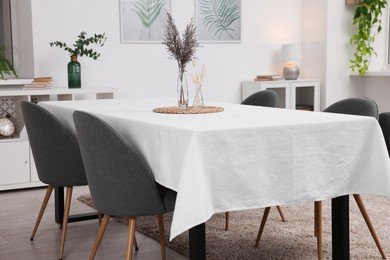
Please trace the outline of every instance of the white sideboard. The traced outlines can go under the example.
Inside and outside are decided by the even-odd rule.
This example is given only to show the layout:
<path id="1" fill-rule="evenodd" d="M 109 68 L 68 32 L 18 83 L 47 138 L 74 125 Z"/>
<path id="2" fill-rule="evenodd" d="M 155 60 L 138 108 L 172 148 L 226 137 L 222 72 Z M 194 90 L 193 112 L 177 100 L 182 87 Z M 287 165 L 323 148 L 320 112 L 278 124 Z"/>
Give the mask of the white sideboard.
<path id="1" fill-rule="evenodd" d="M 2 86 L 0 89 L 0 101 L 8 100 L 14 102 L 15 112 L 13 118 L 16 130 L 13 136 L 9 138 L 0 138 L 0 163 L 1 167 L 0 174 L 0 190 L 5 190 L 35 187 L 43 185 L 38 178 L 25 127 L 20 106 L 20 102 L 24 101 L 41 102 L 39 101 L 62 100 L 95 99 L 109 99 L 114 97 L 114 89 L 110 88 L 81 88 L 77 89 L 61 88 L 55 88 L 35 90 L 24 90 L 20 87 L 10 87 Z"/>
<path id="2" fill-rule="evenodd" d="M 254 93 L 263 90 L 269 89 L 273 90 L 278 94 L 281 108 L 296 109 L 306 109 L 311 108 L 315 111 L 320 111 L 320 80 L 316 79 L 304 79 L 300 80 L 288 80 L 266 81 L 246 81 L 242 82 L 242 101 L 249 96 Z"/>

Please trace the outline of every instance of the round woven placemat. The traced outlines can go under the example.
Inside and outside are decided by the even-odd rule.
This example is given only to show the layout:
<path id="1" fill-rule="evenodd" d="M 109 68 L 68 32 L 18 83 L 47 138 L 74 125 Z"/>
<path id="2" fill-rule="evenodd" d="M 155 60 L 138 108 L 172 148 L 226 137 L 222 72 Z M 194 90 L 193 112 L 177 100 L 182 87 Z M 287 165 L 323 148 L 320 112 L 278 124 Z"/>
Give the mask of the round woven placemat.
<path id="1" fill-rule="evenodd" d="M 221 107 L 210 106 L 196 107 L 190 106 L 186 109 L 181 109 L 178 107 L 161 107 L 153 109 L 153 112 L 159 113 L 172 114 L 201 114 L 212 113 L 221 112 L 225 110 Z"/>

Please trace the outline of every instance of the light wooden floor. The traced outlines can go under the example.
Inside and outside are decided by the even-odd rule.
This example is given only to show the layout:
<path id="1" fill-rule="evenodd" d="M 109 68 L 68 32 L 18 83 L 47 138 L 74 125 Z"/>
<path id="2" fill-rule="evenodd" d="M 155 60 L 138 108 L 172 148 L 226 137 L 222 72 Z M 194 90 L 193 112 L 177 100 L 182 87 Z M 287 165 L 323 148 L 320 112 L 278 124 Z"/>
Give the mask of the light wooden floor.
<path id="1" fill-rule="evenodd" d="M 54 221 L 54 202 L 52 197 L 48 205 L 37 233 L 34 241 L 30 241 L 31 232 L 43 198 L 46 190 L 46 188 L 32 189 L 13 191 L 0 192 L 0 260 L 58 259 L 61 231 L 58 226 Z M 64 259 L 71 260 L 75 260 L 88 259 L 93 244 L 97 233 L 98 227 L 97 220 L 90 220 L 81 222 L 69 223 L 65 247 Z M 97 253 L 96 259 L 124 259 L 125 255 L 127 236 L 127 226 L 111 219 Z M 159 243 L 141 234 L 137 233 L 136 235 L 139 247 L 139 251 L 135 252 L 133 259 L 139 259 L 148 260 L 161 259 Z M 71 214 L 76 214 L 92 212 L 91 208 L 78 201 L 76 198 L 80 195 L 88 193 L 88 187 L 74 187 L 73 198 L 71 208 Z M 168 248 L 167 249 L 167 259 L 180 260 L 187 258 Z"/>

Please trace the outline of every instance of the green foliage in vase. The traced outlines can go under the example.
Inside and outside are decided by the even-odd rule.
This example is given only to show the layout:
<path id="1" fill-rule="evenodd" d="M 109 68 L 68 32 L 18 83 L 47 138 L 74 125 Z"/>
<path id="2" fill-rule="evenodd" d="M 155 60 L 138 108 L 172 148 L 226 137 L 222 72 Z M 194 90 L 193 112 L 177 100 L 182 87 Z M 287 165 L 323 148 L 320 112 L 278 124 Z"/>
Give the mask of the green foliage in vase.
<path id="1" fill-rule="evenodd" d="M 139 0 L 132 3 L 131 3 L 135 9 L 131 9 L 138 15 L 143 25 L 148 28 L 149 36 L 149 38 L 151 38 L 150 27 L 159 16 L 162 8 L 165 5 L 159 0 Z"/>
<path id="2" fill-rule="evenodd" d="M 167 19 L 166 32 L 163 43 L 166 47 L 169 54 L 170 58 L 176 59 L 178 65 L 179 73 L 181 79 L 185 71 L 186 65 L 191 61 L 194 56 L 199 45 L 197 41 L 196 32 L 196 27 L 192 18 L 190 22 L 186 27 L 181 37 L 177 28 L 171 15 L 167 11 Z"/>
<path id="3" fill-rule="evenodd" d="M 51 42 L 48 44 L 52 47 L 54 46 L 62 48 L 66 51 L 72 56 L 84 56 L 84 55 L 95 60 L 101 55 L 97 52 L 92 49 L 89 45 L 92 44 L 96 44 L 102 47 L 104 44 L 107 38 L 105 37 L 105 33 L 101 34 L 95 34 L 91 37 L 87 37 L 87 33 L 85 32 L 81 32 L 78 36 L 78 38 L 72 46 L 74 47 L 67 47 L 69 46 L 65 43 L 59 41 Z"/>
<path id="4" fill-rule="evenodd" d="M 236 20 L 240 19 L 240 0 L 200 0 L 200 11 L 204 16 L 202 20 L 207 30 L 215 35 L 219 34 L 219 38 L 221 38 L 222 34 L 225 33 L 229 35 L 233 40 L 233 36 L 229 32 L 236 31 L 230 27 Z"/>
<path id="5" fill-rule="evenodd" d="M 387 0 L 363 0 L 357 7 L 355 11 L 353 19 L 353 23 L 357 28 L 357 30 L 350 40 L 350 44 L 354 47 L 353 59 L 350 59 L 350 64 L 349 68 L 353 71 L 357 71 L 361 76 L 365 75 L 368 71 L 369 66 L 371 58 L 374 54 L 376 57 L 376 53 L 372 45 L 374 43 L 376 35 L 380 33 L 382 29 L 381 22 L 381 17 L 383 8 L 385 8 L 387 4 Z"/>
<path id="6" fill-rule="evenodd" d="M 1 47 L 0 48 L 0 79 L 4 80 L 8 79 L 6 77 L 6 75 L 12 75 L 12 74 L 17 77 L 16 71 L 15 70 L 12 64 L 2 53 L 4 53 L 5 49 Z"/>

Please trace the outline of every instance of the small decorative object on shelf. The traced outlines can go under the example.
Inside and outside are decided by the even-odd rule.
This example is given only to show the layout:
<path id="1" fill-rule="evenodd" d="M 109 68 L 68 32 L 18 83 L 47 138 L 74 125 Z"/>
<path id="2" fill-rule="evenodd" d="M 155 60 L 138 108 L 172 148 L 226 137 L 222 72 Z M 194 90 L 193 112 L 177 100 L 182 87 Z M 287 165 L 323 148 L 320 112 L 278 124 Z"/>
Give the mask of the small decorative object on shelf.
<path id="1" fill-rule="evenodd" d="M 189 63 L 194 56 L 196 51 L 199 46 L 196 35 L 196 27 L 192 18 L 191 21 L 186 27 L 181 39 L 181 37 L 171 15 L 167 11 L 167 22 L 166 31 L 163 43 L 166 47 L 169 54 L 170 58 L 176 59 L 178 66 L 179 73 L 177 81 L 177 90 L 178 106 L 182 109 L 188 109 L 188 87 L 185 72 L 186 65 Z"/>
<path id="2" fill-rule="evenodd" d="M 34 78 L 30 84 L 25 84 L 23 87 L 23 89 L 46 89 L 51 88 L 52 78 L 53 77 L 37 77 L 39 78 Z"/>
<path id="3" fill-rule="evenodd" d="M 81 68 L 80 64 L 77 60 L 77 56 L 76 55 L 72 55 L 71 57 L 71 61 L 69 62 L 67 66 L 68 78 L 68 87 L 71 88 L 77 88 L 81 87 Z"/>
<path id="4" fill-rule="evenodd" d="M 91 48 L 89 48 L 89 44 L 96 44 L 103 47 L 106 40 L 105 33 L 101 34 L 95 34 L 91 37 L 87 37 L 87 32 L 81 32 L 78 36 L 78 40 L 76 40 L 72 47 L 68 47 L 65 43 L 58 41 L 48 43 L 51 47 L 56 46 L 62 48 L 70 54 L 72 60 L 68 64 L 68 88 L 81 88 L 81 68 L 80 64 L 77 60 L 77 56 L 86 56 L 95 60 L 101 55 Z"/>
<path id="5" fill-rule="evenodd" d="M 3 54 L 5 50 L 5 49 L 0 47 L 0 79 L 4 80 L 8 79 L 6 77 L 6 75 L 8 75 L 12 76 L 12 73 L 16 78 L 17 76 L 16 71 L 11 63 Z"/>
<path id="6" fill-rule="evenodd" d="M 294 43 L 290 44 L 283 44 L 281 49 L 282 59 L 287 62 L 284 66 L 283 71 L 283 77 L 287 80 L 296 80 L 299 78 L 300 74 L 300 70 L 297 62 L 302 59 L 302 54 L 301 45 L 298 43 Z"/>
<path id="7" fill-rule="evenodd" d="M 196 71 L 195 74 L 191 74 L 191 77 L 194 84 L 195 84 L 196 90 L 193 103 L 193 107 L 196 108 L 202 107 L 204 106 L 204 102 L 201 90 L 202 82 L 204 78 L 205 74 L 205 64 L 203 64 L 202 69 L 201 71 Z M 192 61 L 192 65 L 196 70 L 196 59 L 193 59 Z"/>
<path id="8" fill-rule="evenodd" d="M 362 0 L 345 0 L 345 3 L 348 5 L 355 5 L 360 4 L 364 1 Z"/>
<path id="9" fill-rule="evenodd" d="M 10 114 L 6 112 L 6 116 L 1 118 L 0 119 L 0 137 L 3 138 L 11 138 L 15 131 L 15 125 Z"/>
<path id="10" fill-rule="evenodd" d="M 283 79 L 281 75 L 257 75 L 255 79 L 253 80 L 258 81 L 272 81 L 281 80 Z"/>

